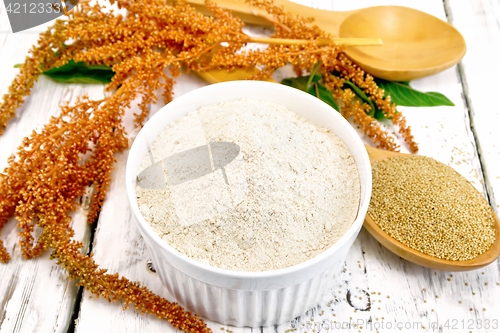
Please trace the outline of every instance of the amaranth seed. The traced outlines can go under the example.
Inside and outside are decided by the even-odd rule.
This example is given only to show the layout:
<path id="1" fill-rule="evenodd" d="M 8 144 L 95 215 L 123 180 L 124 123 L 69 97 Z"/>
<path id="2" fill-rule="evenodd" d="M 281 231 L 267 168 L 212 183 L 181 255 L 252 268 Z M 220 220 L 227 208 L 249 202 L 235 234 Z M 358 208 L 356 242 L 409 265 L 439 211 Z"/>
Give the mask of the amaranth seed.
<path id="1" fill-rule="evenodd" d="M 493 211 L 485 200 L 466 179 L 452 168 L 431 158 L 420 156 L 411 156 L 386 159 L 375 164 L 372 169 L 373 179 L 373 187 L 372 196 L 368 212 L 381 229 L 390 236 L 413 249 L 438 258 L 450 260 L 466 260 L 471 259 L 487 251 L 495 240 Z"/>

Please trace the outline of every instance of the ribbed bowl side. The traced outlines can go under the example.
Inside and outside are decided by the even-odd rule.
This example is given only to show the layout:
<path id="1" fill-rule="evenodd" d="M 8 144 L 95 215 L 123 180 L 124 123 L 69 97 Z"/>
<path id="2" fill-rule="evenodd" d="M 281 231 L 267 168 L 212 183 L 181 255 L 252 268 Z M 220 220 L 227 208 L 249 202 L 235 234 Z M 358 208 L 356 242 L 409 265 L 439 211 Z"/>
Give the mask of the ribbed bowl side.
<path id="1" fill-rule="evenodd" d="M 269 326 L 289 321 L 298 316 L 303 315 L 306 311 L 320 303 L 326 296 L 333 283 L 335 275 L 341 273 L 344 260 L 348 249 L 339 254 L 336 261 L 321 273 L 312 278 L 288 287 L 262 291 L 237 290 L 222 288 L 204 283 L 186 275 L 158 256 L 153 249 L 149 248 L 154 266 L 163 282 L 179 303 L 201 316 L 223 324 L 241 327 L 245 326 L 250 327 Z"/>

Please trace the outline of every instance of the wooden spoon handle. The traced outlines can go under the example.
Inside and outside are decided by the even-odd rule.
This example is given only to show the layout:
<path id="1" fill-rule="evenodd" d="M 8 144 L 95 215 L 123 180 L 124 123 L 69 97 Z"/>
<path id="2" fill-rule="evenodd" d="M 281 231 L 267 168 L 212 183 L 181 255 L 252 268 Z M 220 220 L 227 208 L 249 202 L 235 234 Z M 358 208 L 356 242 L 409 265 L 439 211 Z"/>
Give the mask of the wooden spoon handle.
<path id="1" fill-rule="evenodd" d="M 338 37 L 338 32 L 340 25 L 345 18 L 353 13 L 353 11 L 343 12 L 337 12 L 317 9 L 297 4 L 287 0 L 274 0 L 274 3 L 279 6 L 283 6 L 287 11 L 293 15 L 298 15 L 302 17 L 311 17 L 315 19 L 314 23 L 334 37 Z M 265 17 L 269 15 L 264 11 L 251 6 L 240 0 L 212 0 L 219 6 L 231 10 L 233 14 L 241 18 L 244 22 L 254 24 L 265 26 L 272 26 L 272 23 Z M 205 5 L 204 0 L 186 0 L 186 2 L 194 7 L 199 11 L 205 14 L 210 14 Z M 167 2 L 172 2 L 175 0 L 167 0 Z"/>
<path id="2" fill-rule="evenodd" d="M 268 14 L 266 12 L 257 8 L 253 7 L 242 1 L 236 0 L 216 0 L 212 2 L 214 2 L 219 6 L 223 8 L 228 9 L 245 22 L 258 25 L 272 27 L 273 25 L 269 20 L 264 17 Z M 194 7 L 198 11 L 204 14 L 210 14 L 210 11 L 206 8 L 205 4 L 205 0 L 187 0 L 186 3 Z M 168 3 L 174 2 L 174 0 L 167 0 Z"/>
<path id="3" fill-rule="evenodd" d="M 362 46 L 383 45 L 381 38 L 332 38 L 330 39 L 316 39 L 315 41 L 317 46 L 326 46 L 330 45 L 330 42 L 347 46 Z M 270 44 L 293 45 L 304 45 L 309 43 L 312 41 L 305 39 L 285 39 L 279 38 L 257 37 L 249 37 L 247 42 L 258 43 Z"/>
<path id="4" fill-rule="evenodd" d="M 398 157 L 402 157 L 411 156 L 411 154 L 407 154 L 379 149 L 366 145 L 365 144 L 365 149 L 366 149 L 369 156 L 370 162 L 372 166 L 376 163 L 383 160 L 387 158 Z"/>

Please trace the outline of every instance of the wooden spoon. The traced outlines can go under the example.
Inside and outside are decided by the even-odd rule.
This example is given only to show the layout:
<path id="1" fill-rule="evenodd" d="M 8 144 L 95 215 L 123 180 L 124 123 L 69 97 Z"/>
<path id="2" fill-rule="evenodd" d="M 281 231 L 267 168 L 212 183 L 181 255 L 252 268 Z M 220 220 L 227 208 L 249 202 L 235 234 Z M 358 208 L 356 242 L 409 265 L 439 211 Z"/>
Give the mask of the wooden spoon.
<path id="1" fill-rule="evenodd" d="M 487 251 L 480 255 L 472 259 L 464 261 L 454 261 L 437 258 L 415 250 L 403 244 L 391 237 L 380 228 L 369 214 L 366 215 L 364 225 L 365 229 L 380 243 L 389 250 L 395 254 L 413 263 L 430 268 L 447 271 L 464 271 L 478 269 L 488 265 L 497 259 L 500 254 L 500 227 L 498 219 L 493 212 L 493 216 L 495 220 L 495 241 Z M 369 156 L 370 160 L 372 166 L 378 162 L 393 157 L 408 157 L 413 155 L 393 152 L 382 150 L 367 146 L 365 146 Z"/>
<path id="2" fill-rule="evenodd" d="M 358 10 L 341 12 L 327 11 L 308 7 L 285 0 L 273 0 L 277 5 L 281 5 L 292 14 L 315 19 L 314 23 L 334 37 L 351 38 L 382 38 L 383 46 L 365 46 L 347 47 L 346 54 L 363 69 L 374 76 L 394 81 L 406 81 L 435 74 L 453 66 L 459 62 L 466 52 L 466 46 L 464 38 L 453 26 L 429 14 L 410 8 L 398 6 L 384 6 L 370 7 Z M 228 9 L 248 23 L 270 26 L 270 21 L 264 17 L 269 15 L 239 0 L 213 0 L 220 6 Z M 187 0 L 187 2 L 203 12 L 208 13 L 203 0 Z"/>

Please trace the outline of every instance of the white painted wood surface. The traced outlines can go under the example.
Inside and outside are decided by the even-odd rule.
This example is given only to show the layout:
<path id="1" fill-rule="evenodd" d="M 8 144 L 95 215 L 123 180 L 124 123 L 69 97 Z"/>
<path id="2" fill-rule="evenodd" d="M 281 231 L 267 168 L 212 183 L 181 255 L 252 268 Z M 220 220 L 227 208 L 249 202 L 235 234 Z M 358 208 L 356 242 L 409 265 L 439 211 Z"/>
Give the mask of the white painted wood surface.
<path id="1" fill-rule="evenodd" d="M 16 222 L 13 218 L 2 230 L 1 237 L 12 258 L 8 264 L 0 264 L 0 332 L 66 332 L 72 323 L 71 319 L 73 314 L 78 289 L 73 281 L 69 281 L 67 273 L 53 261 L 49 260 L 49 252 L 36 259 L 26 260 L 21 257 Z M 0 138 L 0 167 L 2 172 L 7 165 L 7 158 L 14 153 L 24 137 L 47 122 L 49 118 L 59 112 L 58 106 L 65 101 L 74 101 L 76 97 L 85 94 L 97 99 L 102 97 L 103 86 L 60 85 L 43 76 L 36 85 L 31 96 L 17 113 L 16 117 L 9 122 L 7 130 Z M 32 44 L 36 43 L 41 27 L 34 28 L 25 33 L 11 34 L 9 25 L 3 3 L 0 6 L 0 92 L 2 96 L 8 91 L 8 87 L 18 71 L 13 65 L 22 62 Z M 75 212 L 72 224 L 75 231 L 75 238 L 83 241 L 88 245 L 90 238 L 90 229 L 86 221 L 86 213 L 82 208 Z"/>
<path id="2" fill-rule="evenodd" d="M 500 51 L 500 3 L 496 1 L 466 1 L 462 3 L 457 1 L 449 0 L 448 6 L 454 26 L 461 31 L 466 41 L 468 50 L 461 63 L 460 69 L 471 114 L 473 129 L 478 141 L 478 149 L 483 161 L 483 167 L 491 203 L 498 215 L 500 204 L 500 138 L 498 128 L 500 124 L 500 105 L 494 102 L 496 80 L 500 72 L 500 65 L 498 58 Z"/>
<path id="3" fill-rule="evenodd" d="M 500 332 L 500 312 L 498 306 L 500 295 L 500 265 L 499 260 L 482 270 L 460 273 L 439 272 L 406 262 L 383 248 L 363 229 L 351 250 L 345 264 L 345 270 L 338 275 L 336 285 L 319 306 L 290 323 L 261 330 L 283 332 L 296 327 L 301 332 L 326 332 L 326 327 L 344 332 L 397 331 L 396 323 L 403 325 L 404 331 L 453 332 Z M 483 0 L 448 0 L 448 9 L 454 24 L 466 39 L 468 51 L 459 70 L 457 66 L 437 75 L 411 82 L 416 89 L 442 92 L 455 103 L 456 107 L 418 108 L 402 108 L 420 146 L 420 154 L 433 157 L 453 167 L 474 183 L 477 188 L 490 198 L 493 207 L 497 209 L 500 187 L 500 135 L 495 129 L 500 123 L 499 109 L 494 100 L 497 88 L 493 79 L 500 75 L 500 66 L 497 61 L 500 44 L 500 6 L 498 2 Z M 67 280 L 67 275 L 45 257 L 28 261 L 19 258 L 19 249 L 13 249 L 18 239 L 14 221 L 3 230 L 2 237 L 14 259 L 7 265 L 0 264 L 0 332 L 66 332 L 72 316 L 77 287 Z M 103 207 L 93 242 L 93 251 L 96 260 L 102 267 L 139 281 L 168 299 L 173 300 L 154 273 L 147 270 L 146 263 L 149 257 L 141 237 L 130 222 L 130 212 L 125 195 L 123 173 L 126 157 L 125 152 L 118 157 L 108 198 Z M 0 140 L 0 167 L 5 167 L 7 158 L 31 130 L 45 123 L 50 115 L 57 112 L 57 104 L 88 92 L 97 99 L 102 93 L 102 87 L 56 84 L 42 77 L 32 94 Z M 122 311 L 122 305 L 97 299 L 84 291 L 75 332 L 166 332 L 175 330 L 167 323 L 147 315 L 142 316 L 132 310 Z M 5 93 L 16 72 L 12 66 L 21 61 L 32 43 L 36 40 L 36 27 L 26 33 L 10 34 L 3 5 L 0 5 L 0 94 Z M 325 9 L 348 10 L 369 6 L 395 4 L 416 8 L 446 20 L 445 4 L 440 0 L 355 0 L 349 1 L 327 0 L 301 0 L 303 4 Z M 177 96 L 206 84 L 195 76 L 182 75 L 174 91 Z M 78 212 L 74 222 L 79 237 L 84 238 L 86 227 L 83 221 L 84 212 Z M 209 326 L 218 332 L 222 328 L 240 332 L 253 330 L 228 327 L 210 322 Z M 497 320 L 497 330 L 492 328 Z"/>

